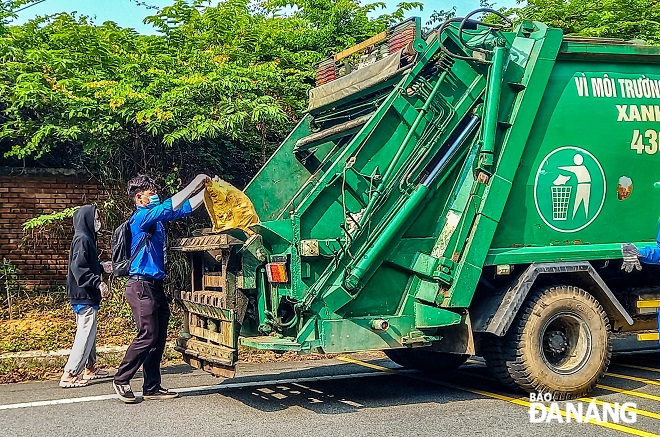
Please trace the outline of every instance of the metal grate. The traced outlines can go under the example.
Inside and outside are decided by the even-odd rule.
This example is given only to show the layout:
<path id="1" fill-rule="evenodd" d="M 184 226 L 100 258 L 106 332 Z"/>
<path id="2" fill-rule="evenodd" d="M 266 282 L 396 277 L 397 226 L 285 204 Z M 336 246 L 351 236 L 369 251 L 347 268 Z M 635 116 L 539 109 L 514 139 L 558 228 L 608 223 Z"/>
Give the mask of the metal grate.
<path id="1" fill-rule="evenodd" d="M 227 249 L 234 245 L 239 245 L 243 243 L 239 240 L 226 234 L 218 234 L 214 235 L 209 235 L 194 237 L 182 238 L 174 241 L 171 249 L 185 252 L 194 251 L 204 251 L 222 249 Z"/>
<path id="2" fill-rule="evenodd" d="M 571 195 L 572 187 L 568 186 L 552 186 L 551 189 L 552 200 L 553 216 L 553 220 L 558 221 L 563 221 L 567 220 L 570 199 Z"/>

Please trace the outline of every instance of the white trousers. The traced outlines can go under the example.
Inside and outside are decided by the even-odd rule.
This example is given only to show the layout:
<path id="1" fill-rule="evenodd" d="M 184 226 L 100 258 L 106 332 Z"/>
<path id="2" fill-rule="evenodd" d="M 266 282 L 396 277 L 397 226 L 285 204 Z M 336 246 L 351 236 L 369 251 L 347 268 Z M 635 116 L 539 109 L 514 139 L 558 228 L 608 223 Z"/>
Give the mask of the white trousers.
<path id="1" fill-rule="evenodd" d="M 77 328 L 73 346 L 68 360 L 64 370 L 75 376 L 80 375 L 85 368 L 93 369 L 96 362 L 96 345 L 97 323 L 97 314 L 98 310 L 89 306 L 80 309 L 76 317 Z"/>

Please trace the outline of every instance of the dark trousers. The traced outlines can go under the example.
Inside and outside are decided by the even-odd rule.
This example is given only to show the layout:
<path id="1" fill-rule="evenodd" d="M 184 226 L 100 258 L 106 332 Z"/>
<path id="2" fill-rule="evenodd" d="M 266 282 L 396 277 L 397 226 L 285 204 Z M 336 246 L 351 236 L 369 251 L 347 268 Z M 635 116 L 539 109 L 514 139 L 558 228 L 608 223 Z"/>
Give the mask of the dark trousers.
<path id="1" fill-rule="evenodd" d="M 150 393 L 158 390 L 161 386 L 160 366 L 167 338 L 167 330 L 170 313 L 162 282 L 158 281 L 149 281 L 129 279 L 126 286 L 126 299 L 131 307 L 138 330 L 138 334 L 129 347 L 114 379 L 117 384 L 128 384 L 142 364 L 144 377 L 143 392 Z"/>

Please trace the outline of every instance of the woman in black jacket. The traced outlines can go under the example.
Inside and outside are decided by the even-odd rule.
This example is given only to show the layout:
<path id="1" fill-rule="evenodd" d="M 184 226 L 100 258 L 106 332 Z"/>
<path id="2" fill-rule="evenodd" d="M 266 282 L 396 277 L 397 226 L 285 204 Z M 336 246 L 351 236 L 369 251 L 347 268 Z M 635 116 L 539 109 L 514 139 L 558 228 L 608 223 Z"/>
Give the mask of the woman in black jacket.
<path id="1" fill-rule="evenodd" d="M 73 217 L 75 233 L 70 248 L 67 282 L 67 294 L 76 316 L 77 329 L 75 338 L 70 355 L 59 384 L 62 388 L 68 388 L 86 386 L 89 380 L 110 376 L 107 372 L 96 367 L 96 345 L 97 315 L 102 297 L 108 297 L 108 287 L 101 279 L 101 265 L 98 258 L 97 245 L 97 234 L 101 227 L 100 215 L 96 207 L 92 205 L 84 205 L 75 212 Z"/>

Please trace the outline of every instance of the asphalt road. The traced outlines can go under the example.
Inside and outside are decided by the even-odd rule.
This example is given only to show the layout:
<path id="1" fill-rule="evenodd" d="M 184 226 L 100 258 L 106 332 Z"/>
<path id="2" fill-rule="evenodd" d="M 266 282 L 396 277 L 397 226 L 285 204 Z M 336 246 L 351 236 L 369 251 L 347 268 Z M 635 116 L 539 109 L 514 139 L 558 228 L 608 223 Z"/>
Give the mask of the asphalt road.
<path id="1" fill-rule="evenodd" d="M 636 402 L 637 420 L 635 424 L 621 423 L 529 423 L 529 397 L 505 391 L 492 381 L 482 363 L 472 360 L 456 371 L 443 376 L 432 376 L 402 369 L 387 359 L 376 359 L 368 355 L 349 355 L 332 360 L 242 365 L 235 379 L 223 381 L 184 365 L 171 366 L 165 370 L 164 385 L 182 392 L 182 398 L 165 401 L 146 401 L 133 405 L 125 405 L 113 396 L 110 381 L 101 381 L 87 387 L 61 390 L 54 381 L 0 385 L 0 436 L 226 436 L 432 436 L 599 436 L 628 435 L 651 436 L 660 434 L 660 353 L 615 358 L 606 377 L 592 396 L 602 402 Z M 140 389 L 141 379 L 133 382 L 134 389 Z"/>

